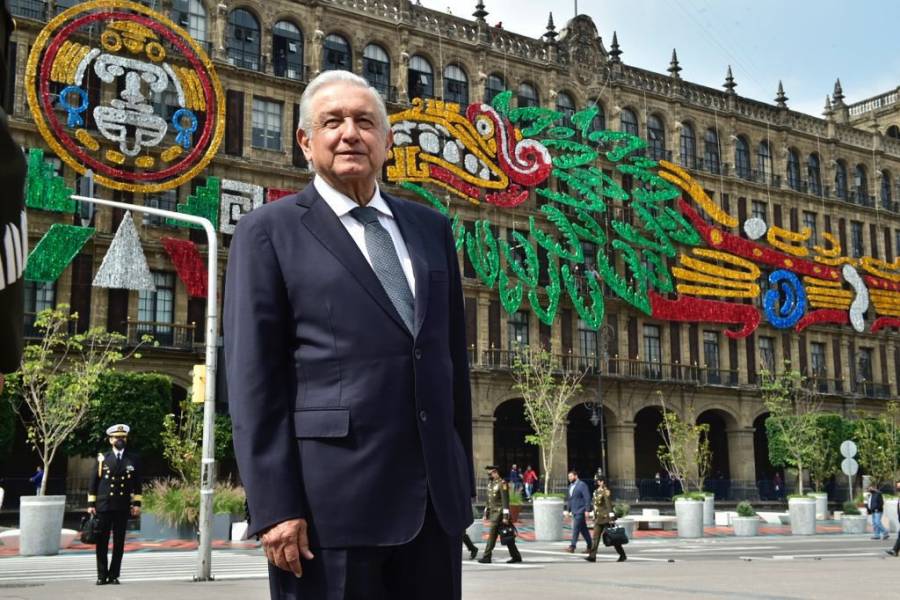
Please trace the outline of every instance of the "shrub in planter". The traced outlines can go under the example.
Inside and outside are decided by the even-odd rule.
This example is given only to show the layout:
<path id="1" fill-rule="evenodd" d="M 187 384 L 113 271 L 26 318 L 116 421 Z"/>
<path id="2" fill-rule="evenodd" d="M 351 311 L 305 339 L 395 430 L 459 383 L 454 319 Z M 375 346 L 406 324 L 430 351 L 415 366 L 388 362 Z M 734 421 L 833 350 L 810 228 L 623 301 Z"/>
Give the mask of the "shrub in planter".
<path id="1" fill-rule="evenodd" d="M 741 501 L 736 508 L 737 516 L 732 518 L 732 522 L 735 536 L 744 537 L 757 536 L 760 520 L 751 504 L 747 501 Z"/>
<path id="2" fill-rule="evenodd" d="M 195 530 L 199 523 L 200 503 L 200 491 L 198 485 L 175 479 L 160 479 L 152 482 L 146 487 L 143 495 L 142 510 L 156 517 L 160 522 L 173 528 L 179 528 L 185 526 Z M 244 512 L 245 495 L 243 488 L 229 483 L 218 483 L 215 487 L 213 499 L 213 514 L 224 514 L 243 517 Z"/>
<path id="3" fill-rule="evenodd" d="M 630 505 L 623 502 L 621 502 L 614 505 L 613 511 L 618 519 L 625 517 L 630 513 Z"/>
<path id="4" fill-rule="evenodd" d="M 866 516 L 861 514 L 855 503 L 851 501 L 848 501 L 843 503 L 843 514 L 841 517 L 841 524 L 843 533 L 858 534 L 865 533 L 866 522 L 867 520 Z"/>
<path id="5" fill-rule="evenodd" d="M 523 501 L 522 495 L 518 492 L 510 488 L 509 496 L 510 521 L 514 523 L 517 522 L 520 514 Z M 533 497 L 539 496 L 538 494 L 534 494 Z"/>
<path id="6" fill-rule="evenodd" d="M 751 503 L 745 500 L 737 504 L 736 510 L 738 517 L 748 518 L 757 516 L 757 514 Z"/>

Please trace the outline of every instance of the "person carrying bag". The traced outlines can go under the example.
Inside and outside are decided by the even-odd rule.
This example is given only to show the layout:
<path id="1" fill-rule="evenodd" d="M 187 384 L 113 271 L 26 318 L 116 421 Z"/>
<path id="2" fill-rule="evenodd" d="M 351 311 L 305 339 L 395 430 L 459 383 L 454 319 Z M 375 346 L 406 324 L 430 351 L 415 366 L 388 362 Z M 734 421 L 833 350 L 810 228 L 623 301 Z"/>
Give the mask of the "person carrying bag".
<path id="1" fill-rule="evenodd" d="M 596 562 L 596 556 L 601 538 L 605 546 L 613 546 L 619 555 L 618 562 L 624 562 L 627 558 L 622 546 L 629 541 L 623 527 L 615 526 L 615 515 L 610 491 L 606 486 L 606 480 L 599 475 L 595 479 L 596 488 L 592 498 L 594 522 L 594 527 L 592 544 L 588 556 L 584 559 L 590 562 Z"/>

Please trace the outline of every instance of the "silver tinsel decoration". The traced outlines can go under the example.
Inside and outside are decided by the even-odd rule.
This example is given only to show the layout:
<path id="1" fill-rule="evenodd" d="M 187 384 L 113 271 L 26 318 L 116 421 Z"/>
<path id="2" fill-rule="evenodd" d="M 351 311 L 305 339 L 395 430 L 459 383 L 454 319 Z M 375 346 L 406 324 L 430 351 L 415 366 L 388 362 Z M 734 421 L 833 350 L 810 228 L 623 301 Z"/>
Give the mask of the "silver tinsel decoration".
<path id="1" fill-rule="evenodd" d="M 93 281 L 93 286 L 109 288 L 155 291 L 156 289 L 130 211 L 125 215 Z"/>

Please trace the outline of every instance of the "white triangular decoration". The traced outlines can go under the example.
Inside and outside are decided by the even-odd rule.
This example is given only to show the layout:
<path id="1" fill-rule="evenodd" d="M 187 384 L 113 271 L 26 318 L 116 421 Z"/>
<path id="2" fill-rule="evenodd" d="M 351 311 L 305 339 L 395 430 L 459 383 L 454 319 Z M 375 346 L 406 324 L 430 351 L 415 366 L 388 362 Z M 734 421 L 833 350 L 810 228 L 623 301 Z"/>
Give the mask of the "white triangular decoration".
<path id="1" fill-rule="evenodd" d="M 100 287 L 122 289 L 156 291 L 155 285 L 144 254 L 130 211 L 126 212 L 111 244 L 93 281 L 93 286 Z"/>

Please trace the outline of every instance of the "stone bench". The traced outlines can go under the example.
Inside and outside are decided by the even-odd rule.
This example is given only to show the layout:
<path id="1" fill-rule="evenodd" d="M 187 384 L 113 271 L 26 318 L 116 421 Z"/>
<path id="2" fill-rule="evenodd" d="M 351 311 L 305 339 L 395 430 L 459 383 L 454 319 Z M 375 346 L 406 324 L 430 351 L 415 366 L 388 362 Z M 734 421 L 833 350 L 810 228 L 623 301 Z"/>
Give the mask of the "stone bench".
<path id="1" fill-rule="evenodd" d="M 635 521 L 639 530 L 659 529 L 666 530 L 673 530 L 676 528 L 677 516 L 659 515 L 629 515 L 629 519 Z"/>

